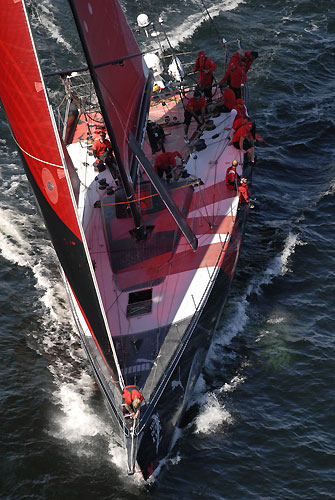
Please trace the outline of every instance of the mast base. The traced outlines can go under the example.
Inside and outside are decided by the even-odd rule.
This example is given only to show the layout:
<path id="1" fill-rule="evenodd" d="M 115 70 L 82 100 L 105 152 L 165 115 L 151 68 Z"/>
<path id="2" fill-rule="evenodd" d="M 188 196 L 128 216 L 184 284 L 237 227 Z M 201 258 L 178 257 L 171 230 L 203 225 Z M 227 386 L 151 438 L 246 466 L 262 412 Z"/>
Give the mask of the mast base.
<path id="1" fill-rule="evenodd" d="M 136 241 L 141 242 L 145 241 L 149 238 L 152 231 L 153 231 L 154 227 L 155 226 L 151 225 L 149 226 L 141 226 L 133 229 L 129 231 L 130 234 Z"/>

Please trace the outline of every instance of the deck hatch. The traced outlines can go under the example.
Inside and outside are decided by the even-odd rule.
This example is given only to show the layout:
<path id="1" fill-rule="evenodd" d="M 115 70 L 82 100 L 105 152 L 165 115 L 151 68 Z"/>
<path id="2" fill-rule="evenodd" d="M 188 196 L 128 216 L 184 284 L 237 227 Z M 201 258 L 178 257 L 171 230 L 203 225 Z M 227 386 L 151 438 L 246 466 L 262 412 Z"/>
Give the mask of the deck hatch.
<path id="1" fill-rule="evenodd" d="M 127 313 L 127 317 L 131 317 L 151 313 L 152 309 L 152 288 L 143 290 L 129 293 L 128 298 Z"/>

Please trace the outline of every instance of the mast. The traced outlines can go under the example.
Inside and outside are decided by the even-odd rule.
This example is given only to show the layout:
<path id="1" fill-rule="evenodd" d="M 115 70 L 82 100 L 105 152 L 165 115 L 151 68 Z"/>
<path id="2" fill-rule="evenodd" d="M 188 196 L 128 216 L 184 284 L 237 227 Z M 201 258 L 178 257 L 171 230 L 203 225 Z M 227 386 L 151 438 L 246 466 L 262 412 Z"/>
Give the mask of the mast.
<path id="1" fill-rule="evenodd" d="M 135 138 L 134 138 L 130 132 L 129 142 L 138 160 L 141 164 L 151 182 L 159 194 L 163 202 L 193 250 L 196 251 L 198 244 L 198 240 L 182 215 L 174 201 L 170 196 L 164 185 L 162 183 L 157 175 L 156 175 L 150 162 L 141 149 Z"/>
<path id="2" fill-rule="evenodd" d="M 118 145 L 110 119 L 108 114 L 100 87 L 99 79 L 93 63 L 88 45 L 86 41 L 80 18 L 77 11 L 74 0 L 69 0 L 70 5 L 78 31 L 84 52 L 95 89 L 101 110 L 112 145 L 114 153 L 118 166 L 122 183 L 131 212 L 134 220 L 135 226 L 134 234 L 138 240 L 145 239 L 147 234 L 145 227 L 143 226 L 142 219 L 135 200 L 135 194 L 132 185 L 131 180 L 126 171 L 122 161 Z"/>

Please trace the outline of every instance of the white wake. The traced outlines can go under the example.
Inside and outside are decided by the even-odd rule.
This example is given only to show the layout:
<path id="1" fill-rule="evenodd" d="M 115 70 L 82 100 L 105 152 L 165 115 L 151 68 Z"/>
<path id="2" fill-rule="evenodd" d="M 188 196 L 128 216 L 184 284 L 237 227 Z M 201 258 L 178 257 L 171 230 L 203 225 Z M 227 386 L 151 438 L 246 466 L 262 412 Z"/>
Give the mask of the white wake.
<path id="1" fill-rule="evenodd" d="M 262 287 L 269 284 L 277 277 L 282 276 L 291 271 L 291 258 L 294 253 L 297 246 L 304 244 L 296 234 L 290 233 L 285 240 L 284 248 L 279 255 L 273 258 L 265 270 L 261 273 L 253 277 L 251 281 L 246 287 L 245 293 L 239 297 L 238 301 L 228 304 L 232 310 L 230 315 L 225 320 L 213 341 L 207 357 L 206 364 L 209 368 L 219 363 L 222 356 L 222 346 L 229 345 L 232 339 L 242 332 L 247 325 L 249 320 L 249 303 L 248 298 L 251 294 L 262 295 L 263 291 Z M 206 385 L 202 377 L 200 377 L 196 387 L 196 399 L 200 407 L 199 413 L 195 420 L 195 433 L 200 433 L 209 434 L 218 430 L 222 431 L 223 426 L 232 424 L 234 421 L 233 417 L 226 408 L 224 394 L 234 392 L 246 379 L 243 371 L 249 362 L 245 361 L 234 375 L 230 381 L 214 391 L 206 391 Z M 276 316 L 269 318 L 269 323 L 279 323 L 283 321 L 282 317 Z"/>

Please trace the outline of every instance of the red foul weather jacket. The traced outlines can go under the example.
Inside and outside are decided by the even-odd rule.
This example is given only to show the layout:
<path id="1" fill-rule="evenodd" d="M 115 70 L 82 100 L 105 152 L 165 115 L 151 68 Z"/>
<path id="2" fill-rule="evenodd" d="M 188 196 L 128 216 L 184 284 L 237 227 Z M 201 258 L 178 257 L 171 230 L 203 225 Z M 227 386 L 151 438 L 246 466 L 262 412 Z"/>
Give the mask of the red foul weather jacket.
<path id="1" fill-rule="evenodd" d="M 135 398 L 136 399 L 140 399 L 141 402 L 143 399 L 143 395 L 139 392 L 139 388 L 137 386 L 133 385 L 129 385 L 124 388 L 124 393 L 123 391 L 122 398 L 124 399 L 124 403 L 127 405 L 131 405 Z"/>
<path id="2" fill-rule="evenodd" d="M 182 157 L 180 153 L 176 151 L 177 152 L 166 152 L 162 153 L 156 158 L 155 163 L 155 168 L 159 168 L 163 170 L 164 170 L 168 169 L 171 165 L 172 167 L 176 166 L 176 163 L 175 156 L 178 156 L 179 158 L 183 158 Z"/>
<path id="3" fill-rule="evenodd" d="M 244 183 L 242 183 L 238 188 L 239 193 L 240 195 L 239 199 L 240 203 L 247 203 L 249 202 L 248 197 L 248 186 Z"/>
<path id="4" fill-rule="evenodd" d="M 231 110 L 235 107 L 236 103 L 236 97 L 234 91 L 231 89 L 225 89 L 223 93 L 222 98 L 223 104 L 224 102 L 225 107 Z"/>
<path id="5" fill-rule="evenodd" d="M 248 129 L 246 125 L 244 125 L 237 129 L 233 137 L 233 142 L 235 142 L 239 141 L 242 136 L 244 138 L 242 139 L 248 138 L 252 138 L 252 136 L 249 129 Z"/>
<path id="6" fill-rule="evenodd" d="M 97 157 L 98 157 L 107 152 L 107 150 L 111 148 L 111 144 L 109 140 L 105 138 L 103 142 L 100 141 L 100 139 L 96 139 L 93 144 L 92 147 L 92 149 L 96 151 Z"/>
<path id="7" fill-rule="evenodd" d="M 237 173 L 235 168 L 229 167 L 226 172 L 226 180 L 225 178 L 227 188 L 230 190 L 236 189 L 236 185 Z"/>
<path id="8" fill-rule="evenodd" d="M 201 87 L 211 86 L 212 82 L 213 73 L 216 68 L 216 64 L 210 58 L 205 56 L 204 52 L 199 52 L 198 57 L 195 63 L 194 67 L 194 71 L 199 71 L 198 82 Z"/>
<path id="9" fill-rule="evenodd" d="M 252 59 L 251 54 L 251 52 L 253 51 L 249 50 L 247 51 L 246 51 L 244 56 L 242 59 L 242 61 L 245 67 L 245 71 L 247 72 L 250 68 L 254 61 L 254 59 Z"/>

